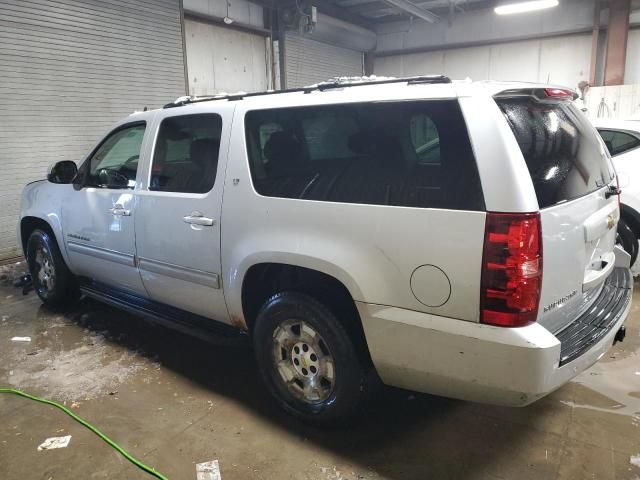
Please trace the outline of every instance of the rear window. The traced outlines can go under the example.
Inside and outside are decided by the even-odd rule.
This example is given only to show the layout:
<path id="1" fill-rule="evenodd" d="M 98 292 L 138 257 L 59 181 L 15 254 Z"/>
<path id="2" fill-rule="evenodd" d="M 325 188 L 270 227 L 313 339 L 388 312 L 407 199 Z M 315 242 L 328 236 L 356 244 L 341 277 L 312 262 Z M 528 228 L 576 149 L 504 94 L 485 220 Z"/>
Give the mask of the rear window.
<path id="1" fill-rule="evenodd" d="M 250 165 L 254 186 L 259 194 L 266 196 L 350 203 L 471 210 L 484 210 L 484 202 L 476 165 L 465 124 L 458 102 L 453 100 L 346 104 L 322 106 L 282 108 L 247 112 L 245 120 Z"/>
<path id="2" fill-rule="evenodd" d="M 505 116 L 517 140 L 529 170 L 537 196 L 540 208 L 548 207 L 586 195 L 610 183 L 615 176 L 608 156 L 603 155 L 601 144 L 596 131 L 585 116 L 573 105 L 568 102 L 541 103 L 532 97 L 497 98 L 498 104 Z"/>

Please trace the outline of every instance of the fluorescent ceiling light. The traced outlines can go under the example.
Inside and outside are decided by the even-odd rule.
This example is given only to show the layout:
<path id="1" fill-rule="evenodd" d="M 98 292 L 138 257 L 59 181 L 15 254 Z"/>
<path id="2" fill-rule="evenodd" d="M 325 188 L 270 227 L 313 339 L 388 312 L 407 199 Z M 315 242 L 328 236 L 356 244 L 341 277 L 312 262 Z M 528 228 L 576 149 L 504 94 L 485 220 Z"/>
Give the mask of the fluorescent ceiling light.
<path id="1" fill-rule="evenodd" d="M 515 3 L 511 3 L 498 6 L 494 9 L 496 14 L 502 15 L 522 13 L 554 7 L 559 5 L 558 0 L 535 0 L 531 1 L 526 1 Z"/>

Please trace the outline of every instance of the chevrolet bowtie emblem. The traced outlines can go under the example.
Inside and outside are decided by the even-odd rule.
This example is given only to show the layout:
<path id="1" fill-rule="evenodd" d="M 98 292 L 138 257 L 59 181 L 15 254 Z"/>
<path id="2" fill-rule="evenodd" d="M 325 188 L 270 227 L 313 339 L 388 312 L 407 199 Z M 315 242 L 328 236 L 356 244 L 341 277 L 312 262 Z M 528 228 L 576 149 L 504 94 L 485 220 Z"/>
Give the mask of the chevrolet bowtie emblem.
<path id="1" fill-rule="evenodd" d="M 607 218 L 607 227 L 608 229 L 612 229 L 615 225 L 615 217 L 612 215 L 608 215 Z"/>

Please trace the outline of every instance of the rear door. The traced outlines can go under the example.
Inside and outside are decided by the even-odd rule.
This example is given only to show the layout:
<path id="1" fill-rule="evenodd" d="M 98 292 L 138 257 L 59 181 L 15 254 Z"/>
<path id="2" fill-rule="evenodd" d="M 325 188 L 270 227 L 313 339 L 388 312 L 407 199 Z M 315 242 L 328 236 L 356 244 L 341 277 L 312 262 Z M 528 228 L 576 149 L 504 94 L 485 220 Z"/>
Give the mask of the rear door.
<path id="1" fill-rule="evenodd" d="M 543 242 L 543 283 L 539 308 L 538 321 L 553 332 L 559 331 L 587 309 L 600 291 L 604 281 L 612 271 L 615 261 L 614 248 L 619 211 L 617 195 L 611 192 L 615 189 L 615 173 L 604 144 L 585 116 L 568 100 L 549 98 L 542 89 L 540 93 L 495 97 L 512 130 L 524 157 L 535 188 L 541 215 Z"/>
<path id="2" fill-rule="evenodd" d="M 149 171 L 145 175 L 145 187 L 139 193 L 135 228 L 138 265 L 144 285 L 151 299 L 206 317 L 225 322 L 228 318 L 220 277 L 220 218 L 226 156 L 233 109 L 221 109 L 219 113 L 186 111 L 180 108 L 162 112 L 157 130 Z"/>

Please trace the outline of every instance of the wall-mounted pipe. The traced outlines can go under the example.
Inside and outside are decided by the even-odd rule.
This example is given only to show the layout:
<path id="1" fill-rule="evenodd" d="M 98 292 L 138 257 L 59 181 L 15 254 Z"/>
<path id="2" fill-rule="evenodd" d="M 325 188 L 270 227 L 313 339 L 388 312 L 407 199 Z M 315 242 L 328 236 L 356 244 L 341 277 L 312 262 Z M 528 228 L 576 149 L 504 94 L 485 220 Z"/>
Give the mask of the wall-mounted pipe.
<path id="1" fill-rule="evenodd" d="M 596 76 L 598 60 L 598 47 L 600 31 L 600 20 L 602 8 L 602 4 L 601 1 L 597 0 L 594 3 L 594 16 L 592 30 L 592 37 L 591 56 L 590 65 L 589 86 L 596 86 Z"/>
<path id="2" fill-rule="evenodd" d="M 372 31 L 336 18 L 329 16 L 319 12 L 317 22 L 312 32 L 303 34 L 304 36 L 325 43 L 353 50 L 365 52 L 375 49 L 377 40 L 376 34 Z"/>
<path id="3" fill-rule="evenodd" d="M 260 35 L 268 38 L 271 34 L 270 29 L 262 28 L 257 26 L 234 21 L 230 24 L 224 21 L 224 18 L 193 11 L 186 9 L 184 11 L 184 17 L 187 19 L 204 21 L 210 23 L 218 24 L 229 28 L 249 33 Z"/>

